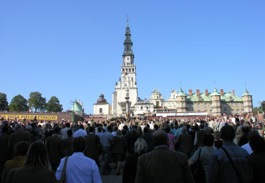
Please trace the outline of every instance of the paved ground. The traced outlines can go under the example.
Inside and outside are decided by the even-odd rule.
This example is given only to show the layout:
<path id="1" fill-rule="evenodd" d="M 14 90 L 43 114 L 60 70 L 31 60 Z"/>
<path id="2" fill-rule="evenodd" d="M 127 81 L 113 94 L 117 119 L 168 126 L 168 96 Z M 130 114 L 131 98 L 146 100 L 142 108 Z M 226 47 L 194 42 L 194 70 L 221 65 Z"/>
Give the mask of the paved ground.
<path id="1" fill-rule="evenodd" d="M 103 183 L 120 183 L 122 182 L 122 178 L 123 168 L 125 162 L 124 160 L 121 164 L 121 173 L 120 175 L 116 175 L 116 169 L 113 169 L 110 174 L 111 175 L 103 175 L 101 176 L 102 180 Z M 101 174 L 102 172 L 103 162 L 101 162 L 101 166 L 102 165 L 99 169 Z"/>

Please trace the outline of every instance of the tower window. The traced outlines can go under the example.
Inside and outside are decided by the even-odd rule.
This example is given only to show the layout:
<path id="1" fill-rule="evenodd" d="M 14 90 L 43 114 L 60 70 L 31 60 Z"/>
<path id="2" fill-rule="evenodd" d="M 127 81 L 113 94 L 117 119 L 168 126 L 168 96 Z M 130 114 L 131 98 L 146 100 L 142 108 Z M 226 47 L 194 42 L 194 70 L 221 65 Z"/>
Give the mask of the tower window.
<path id="1" fill-rule="evenodd" d="M 132 68 L 132 72 L 134 72 L 134 68 Z"/>
<path id="2" fill-rule="evenodd" d="M 126 59 L 129 60 L 129 57 Z"/>

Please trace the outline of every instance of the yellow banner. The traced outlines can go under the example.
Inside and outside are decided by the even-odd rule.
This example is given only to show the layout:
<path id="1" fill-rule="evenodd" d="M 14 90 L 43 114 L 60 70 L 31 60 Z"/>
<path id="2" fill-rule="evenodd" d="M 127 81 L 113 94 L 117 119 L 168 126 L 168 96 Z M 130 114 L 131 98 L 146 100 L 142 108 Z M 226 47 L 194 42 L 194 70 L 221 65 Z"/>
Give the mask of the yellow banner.
<path id="1" fill-rule="evenodd" d="M 16 118 L 21 120 L 24 119 L 29 120 L 33 120 L 36 116 L 36 118 L 39 122 L 40 120 L 49 121 L 56 121 L 58 118 L 58 116 L 54 115 L 0 115 L 3 117 L 7 120 L 8 119 L 14 119 Z"/>

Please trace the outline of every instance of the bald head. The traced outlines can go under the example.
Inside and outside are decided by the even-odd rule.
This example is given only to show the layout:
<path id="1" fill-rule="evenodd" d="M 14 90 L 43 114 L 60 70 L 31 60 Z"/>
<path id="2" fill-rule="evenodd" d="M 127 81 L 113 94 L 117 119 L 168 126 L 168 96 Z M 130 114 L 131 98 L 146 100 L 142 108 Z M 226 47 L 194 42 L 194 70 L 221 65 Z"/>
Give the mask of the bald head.
<path id="1" fill-rule="evenodd" d="M 168 145 L 168 138 L 167 133 L 163 130 L 157 130 L 153 133 L 152 137 L 153 143 L 154 146 L 167 145 Z"/>

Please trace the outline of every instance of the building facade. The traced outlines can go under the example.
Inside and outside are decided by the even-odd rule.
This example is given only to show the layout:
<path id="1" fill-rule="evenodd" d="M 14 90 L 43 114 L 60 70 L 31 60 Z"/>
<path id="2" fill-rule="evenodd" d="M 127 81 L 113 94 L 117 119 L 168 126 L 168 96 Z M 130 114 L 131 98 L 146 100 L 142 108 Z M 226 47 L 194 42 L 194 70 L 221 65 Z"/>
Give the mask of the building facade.
<path id="1" fill-rule="evenodd" d="M 176 114 L 179 113 L 191 113 L 195 112 L 209 115 L 214 116 L 222 115 L 224 113 L 229 114 L 227 115 L 236 114 L 241 115 L 247 113 L 253 113 L 253 107 L 252 96 L 246 89 L 241 97 L 237 96 L 234 91 L 230 92 L 225 92 L 222 88 L 219 93 L 216 88 L 211 93 L 205 90 L 205 92 L 201 92 L 198 90 L 194 93 L 190 89 L 188 94 L 185 94 L 181 88 L 178 93 L 176 90 L 171 91 L 170 96 L 168 100 L 164 100 L 162 95 L 159 91 L 155 89 L 151 94 L 149 101 L 156 107 L 154 108 L 166 111 L 168 110 L 172 112 L 173 110 Z"/>
<path id="2" fill-rule="evenodd" d="M 136 67 L 134 63 L 134 54 L 132 49 L 133 45 L 131 38 L 131 34 L 129 25 L 127 24 L 126 28 L 124 46 L 124 51 L 122 57 L 123 59 L 121 69 L 121 75 L 118 82 L 116 82 L 115 89 L 115 90 L 112 95 L 112 114 L 115 116 L 122 116 L 127 115 L 131 111 L 130 107 L 133 107 L 137 101 L 138 97 L 138 90 L 136 78 Z"/>
<path id="3" fill-rule="evenodd" d="M 197 89 L 195 93 L 190 89 L 188 94 L 184 93 L 181 87 L 179 91 L 174 90 L 170 92 L 170 96 L 166 101 L 160 92 L 156 88 L 151 94 L 150 98 L 147 100 L 141 100 L 138 96 L 138 90 L 136 76 L 136 66 L 134 62 L 134 54 L 132 49 L 133 43 L 131 39 L 131 32 L 128 23 L 126 27 L 124 46 L 124 51 L 122 57 L 121 74 L 119 80 L 115 85 L 115 90 L 112 95 L 112 103 L 111 108 L 106 101 L 102 103 L 102 98 L 98 100 L 96 104 L 94 104 L 94 114 L 110 114 L 114 116 L 136 116 L 148 114 L 149 115 L 155 115 L 158 113 L 169 112 L 174 115 L 198 115 L 198 114 L 214 116 L 222 115 L 224 113 L 229 114 L 227 115 L 236 114 L 241 115 L 247 113 L 252 113 L 253 109 L 252 95 L 246 90 L 241 97 L 237 96 L 234 91 L 230 92 L 224 92 L 223 88 L 219 91 L 216 89 L 209 93 L 207 89 L 203 92 Z"/>
<path id="4" fill-rule="evenodd" d="M 94 115 L 110 115 L 111 113 L 110 106 L 106 99 L 105 99 L 103 94 L 100 94 L 100 95 L 96 103 L 93 105 Z"/>

